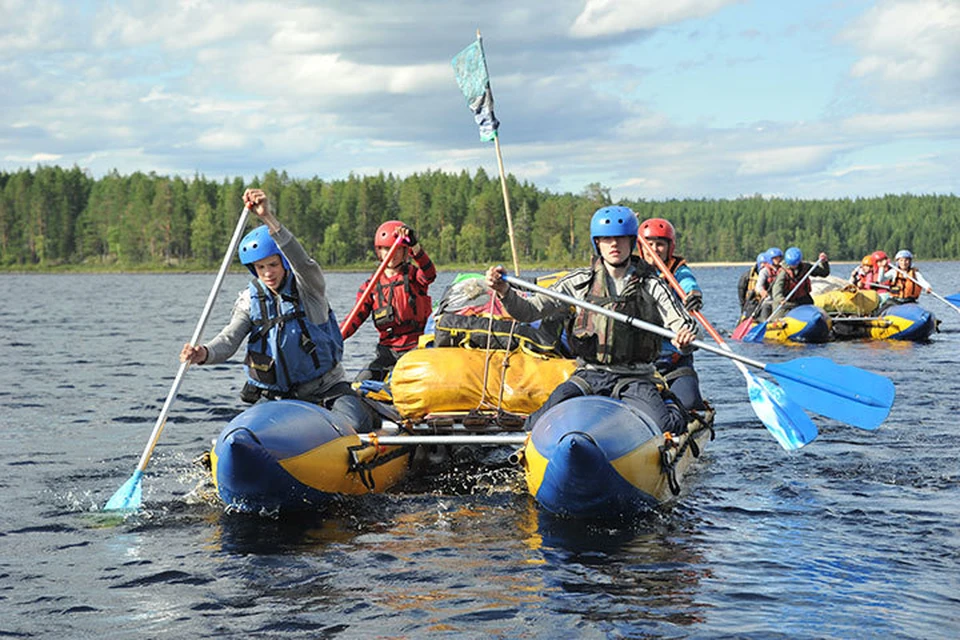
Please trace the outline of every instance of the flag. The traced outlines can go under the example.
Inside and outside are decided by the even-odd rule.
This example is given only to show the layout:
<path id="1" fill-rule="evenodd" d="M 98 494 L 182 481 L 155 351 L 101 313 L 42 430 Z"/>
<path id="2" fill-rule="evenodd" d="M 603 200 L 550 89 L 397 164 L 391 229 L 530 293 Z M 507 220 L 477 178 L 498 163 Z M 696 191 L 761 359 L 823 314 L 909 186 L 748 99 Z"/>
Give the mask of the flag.
<path id="1" fill-rule="evenodd" d="M 484 141 L 493 141 L 497 136 L 499 123 L 494 113 L 494 102 L 481 41 L 479 38 L 452 58 L 452 64 L 457 82 L 467 101 L 468 106 L 474 114 L 475 120 L 479 127 L 480 138 Z"/>

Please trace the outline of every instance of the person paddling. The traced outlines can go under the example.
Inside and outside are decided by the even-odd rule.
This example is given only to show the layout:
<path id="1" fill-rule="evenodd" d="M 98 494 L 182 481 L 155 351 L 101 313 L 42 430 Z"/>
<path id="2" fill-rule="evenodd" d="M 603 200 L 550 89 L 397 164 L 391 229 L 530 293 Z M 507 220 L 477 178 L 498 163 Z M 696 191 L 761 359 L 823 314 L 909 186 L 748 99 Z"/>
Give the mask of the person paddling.
<path id="1" fill-rule="evenodd" d="M 859 289 L 871 290 L 875 277 L 873 255 L 868 255 L 863 257 L 860 263 L 853 270 L 849 279 L 850 282 Z"/>
<path id="2" fill-rule="evenodd" d="M 823 277 L 830 274 L 830 269 L 826 253 L 821 252 L 818 257 L 819 264 L 815 266 L 803 261 L 801 249 L 795 247 L 789 247 L 784 254 L 783 267 L 778 274 L 773 284 L 773 306 L 782 309 L 778 315 L 784 314 L 793 308 L 802 305 L 813 305 L 811 282 L 809 278 L 804 279 L 806 275 Z M 790 292 L 794 292 L 791 298 L 785 302 L 785 298 Z M 794 291 L 799 282 L 800 286 Z"/>
<path id="3" fill-rule="evenodd" d="M 778 247 L 771 247 L 766 251 L 767 261 L 759 271 L 754 290 L 759 302 L 759 311 L 756 318 L 761 322 L 766 321 L 774 309 L 772 294 L 772 288 L 778 274 L 782 267 L 784 252 Z"/>
<path id="4" fill-rule="evenodd" d="M 755 289 L 759 273 L 768 263 L 767 252 L 763 252 L 757 255 L 755 264 L 742 273 L 738 281 L 738 298 L 741 309 L 741 319 L 753 316 L 760 301 L 759 297 Z"/>
<path id="5" fill-rule="evenodd" d="M 528 323 L 547 316 L 564 317 L 572 350 L 577 358 L 577 367 L 570 379 L 556 387 L 543 406 L 528 417 L 525 428 L 532 429 L 543 412 L 564 401 L 581 395 L 602 395 L 616 398 L 643 411 L 666 432 L 681 433 L 686 430 L 687 412 L 672 399 L 664 400 L 657 386 L 659 376 L 654 365 L 662 347 L 660 337 L 579 307 L 573 311 L 568 304 L 538 293 L 529 298 L 521 297 L 503 278 L 505 271 L 502 266 L 491 266 L 486 273 L 486 284 L 497 293 L 507 311 L 517 320 Z M 594 256 L 591 266 L 574 270 L 557 280 L 550 288 L 577 299 L 591 302 L 661 326 L 666 326 L 675 332 L 674 345 L 685 353 L 698 334 L 698 326 L 651 266 L 633 254 L 639 228 L 636 214 L 625 206 L 607 206 L 596 211 L 591 221 L 590 230 Z"/>
<path id="6" fill-rule="evenodd" d="M 676 242 L 676 232 L 674 227 L 669 221 L 659 218 L 650 218 L 639 225 L 639 241 L 642 249 L 641 254 L 647 263 L 654 265 L 654 261 L 649 255 L 651 247 L 664 265 L 674 276 L 686 295 L 683 303 L 688 312 L 700 311 L 703 304 L 702 291 L 692 271 L 682 256 L 674 253 Z M 668 383 L 671 391 L 687 409 L 701 410 L 705 408 L 699 385 L 699 379 L 694 367 L 694 353 L 685 353 L 678 349 L 668 340 L 663 340 L 661 353 L 656 363 L 656 368 Z M 679 293 L 673 292 L 676 297 L 680 299 Z"/>
<path id="7" fill-rule="evenodd" d="M 427 290 L 437 277 L 436 268 L 418 241 L 413 229 L 399 221 L 391 220 L 380 225 L 374 236 L 374 245 L 377 256 L 381 261 L 387 259 L 391 248 L 398 237 L 403 238 L 405 245 L 393 253 L 369 295 L 364 297 L 372 278 L 368 278 L 359 289 L 357 296 L 357 312 L 346 326 L 342 327 L 343 338 L 348 339 L 372 315 L 374 324 L 380 334 L 375 357 L 356 377 L 356 381 L 385 379 L 401 355 L 417 347 L 419 338 L 423 333 L 426 322 L 432 310 L 432 302 Z"/>
<path id="8" fill-rule="evenodd" d="M 887 304 L 899 304 L 916 302 L 925 290 L 926 294 L 931 292 L 931 285 L 913 264 L 913 255 L 909 250 L 903 249 L 895 254 L 896 267 L 889 270 L 886 275 L 885 279 L 891 282 L 890 295 Z"/>
<path id="9" fill-rule="evenodd" d="M 248 379 L 241 393 L 241 399 L 252 404 L 261 399 L 299 399 L 320 405 L 344 415 L 359 433 L 371 431 L 379 426 L 377 415 L 366 407 L 347 381 L 341 364 L 343 344 L 335 316 L 326 296 L 326 283 L 321 267 L 306 252 L 290 231 L 280 223 L 272 212 L 266 195 L 261 189 L 247 189 L 243 195 L 243 203 L 265 223 L 247 234 L 240 243 L 238 252 L 240 260 L 254 276 L 247 288 L 240 292 L 234 305 L 231 320 L 209 343 L 196 346 L 185 344 L 180 355 L 181 362 L 202 365 L 219 364 L 229 359 L 247 339 L 247 351 L 244 364 Z"/>

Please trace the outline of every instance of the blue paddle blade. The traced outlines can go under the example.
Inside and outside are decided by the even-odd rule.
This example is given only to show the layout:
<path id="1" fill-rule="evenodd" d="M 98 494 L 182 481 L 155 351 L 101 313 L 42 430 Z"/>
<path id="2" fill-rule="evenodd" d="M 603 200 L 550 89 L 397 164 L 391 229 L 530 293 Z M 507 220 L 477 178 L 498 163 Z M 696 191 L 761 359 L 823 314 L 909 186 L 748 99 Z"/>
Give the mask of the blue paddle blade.
<path id="1" fill-rule="evenodd" d="M 763 322 L 750 329 L 743 338 L 743 342 L 761 343 L 764 339 L 767 326 L 767 322 Z"/>
<path id="2" fill-rule="evenodd" d="M 798 358 L 789 362 L 765 365 L 764 370 L 774 376 L 792 400 L 807 410 L 865 429 L 876 429 L 887 417 L 894 401 L 895 391 L 892 381 L 885 377 L 853 366 L 838 365 L 825 357 Z"/>
<path id="3" fill-rule="evenodd" d="M 131 511 L 139 509 L 142 503 L 142 484 L 143 472 L 138 469 L 133 474 L 115 493 L 108 501 L 104 507 L 104 511 Z"/>
<path id="4" fill-rule="evenodd" d="M 960 293 L 954 294 L 949 296 L 945 296 L 945 299 L 955 306 L 960 306 Z"/>
<path id="5" fill-rule="evenodd" d="M 782 447 L 789 451 L 796 450 L 814 440 L 818 434 L 818 429 L 807 414 L 789 399 L 783 390 L 773 382 L 758 377 L 745 371 L 748 384 L 748 394 L 755 413 Z"/>

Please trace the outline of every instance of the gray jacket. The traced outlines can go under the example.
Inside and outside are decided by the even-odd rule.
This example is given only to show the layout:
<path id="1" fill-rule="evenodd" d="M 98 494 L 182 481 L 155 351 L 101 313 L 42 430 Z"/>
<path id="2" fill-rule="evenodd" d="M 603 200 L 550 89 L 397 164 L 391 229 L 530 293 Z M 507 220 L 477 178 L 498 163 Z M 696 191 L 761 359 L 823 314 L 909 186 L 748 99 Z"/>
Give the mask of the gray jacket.
<path id="1" fill-rule="evenodd" d="M 325 294 L 326 290 L 325 278 L 320 265 L 308 255 L 300 243 L 286 227 L 282 226 L 279 230 L 271 235 L 290 265 L 308 320 L 320 325 L 327 321 L 329 312 L 329 304 Z M 252 328 L 252 322 L 250 318 L 250 306 L 251 302 L 249 288 L 245 288 L 239 293 L 234 305 L 231 320 L 210 342 L 205 345 L 208 355 L 204 364 L 217 364 L 228 360 L 248 337 Z M 344 379 L 346 374 L 340 362 L 326 374 L 321 382 L 321 388 L 325 389 Z"/>
<path id="2" fill-rule="evenodd" d="M 660 326 L 664 326 L 676 332 L 683 328 L 699 333 L 698 325 L 659 277 L 640 277 L 640 287 L 650 304 L 644 305 L 647 311 L 639 319 Z M 540 318 L 564 316 L 567 321 L 572 321 L 583 309 L 572 309 L 565 303 L 542 294 L 535 294 L 528 298 L 520 296 L 511 287 L 502 298 L 505 309 L 516 319 L 522 322 L 532 322 Z M 580 300 L 586 300 L 592 268 L 579 268 L 557 280 L 550 288 Z M 586 362 L 578 358 L 578 366 L 621 374 L 648 374 L 654 372 L 653 362 L 635 362 L 628 365 L 608 365 Z M 622 280 L 616 282 L 604 271 L 611 291 L 620 291 L 628 278 L 637 272 L 632 265 Z"/>

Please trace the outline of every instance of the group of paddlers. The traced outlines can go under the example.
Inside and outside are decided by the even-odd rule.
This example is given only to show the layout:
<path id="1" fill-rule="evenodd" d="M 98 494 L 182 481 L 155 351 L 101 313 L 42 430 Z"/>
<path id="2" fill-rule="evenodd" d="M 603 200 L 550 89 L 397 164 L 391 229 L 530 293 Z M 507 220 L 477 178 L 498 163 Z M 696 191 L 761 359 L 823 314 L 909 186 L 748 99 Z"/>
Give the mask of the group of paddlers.
<path id="1" fill-rule="evenodd" d="M 876 290 L 880 297 L 882 305 L 899 304 L 916 302 L 923 291 L 930 293 L 931 287 L 919 270 L 913 264 L 913 254 L 909 250 L 901 249 L 894 256 L 895 265 L 891 265 L 887 254 L 881 249 L 863 257 L 860 263 L 851 273 L 849 281 L 859 289 Z"/>
<path id="2" fill-rule="evenodd" d="M 227 326 L 205 345 L 184 344 L 180 360 L 200 365 L 226 362 L 246 340 L 244 402 L 293 398 L 312 402 L 344 415 L 359 433 L 378 427 L 381 417 L 347 380 L 342 364 L 343 342 L 371 316 L 380 336 L 376 357 L 356 378 L 383 380 L 403 354 L 417 347 L 432 306 L 427 290 L 437 272 L 412 229 L 399 221 L 389 221 L 378 227 L 373 243 L 382 265 L 358 292 L 354 310 L 340 326 L 328 299 L 324 273 L 288 229 L 277 220 L 262 189 L 249 189 L 243 194 L 244 205 L 264 222 L 240 241 L 238 256 L 254 277 L 239 295 Z M 609 206 L 598 209 L 591 220 L 590 233 L 594 256 L 590 266 L 572 270 L 549 289 L 671 329 L 676 336 L 670 342 L 582 307 L 574 308 L 540 292 L 527 298 L 514 292 L 500 267 L 489 267 L 485 281 L 514 319 L 528 323 L 547 316 L 561 320 L 576 368 L 571 378 L 554 389 L 542 408 L 527 419 L 528 430 L 545 408 L 579 395 L 612 396 L 647 413 L 663 430 L 682 434 L 691 418 L 689 410 L 704 409 L 690 345 L 700 332 L 691 314 L 702 306 L 702 292 L 684 259 L 675 253 L 675 230 L 668 221 L 655 218 L 642 222 L 628 206 Z M 654 266 L 654 253 L 679 282 L 673 292 Z"/>
<path id="3" fill-rule="evenodd" d="M 809 276 L 827 276 L 830 272 L 826 254 L 820 253 L 818 261 L 812 265 L 803 262 L 800 250 L 794 246 L 784 252 L 777 247 L 772 247 L 757 256 L 755 264 L 742 274 L 737 286 L 742 318 L 753 318 L 761 322 L 768 320 L 775 312 L 777 317 L 799 305 L 814 304 Z M 904 249 L 895 254 L 895 265 L 891 265 L 887 255 L 882 249 L 865 256 L 850 275 L 849 282 L 858 289 L 877 291 L 880 298 L 879 312 L 892 305 L 916 301 L 922 292 L 930 290 L 930 285 L 914 265 L 912 252 Z"/>
<path id="4" fill-rule="evenodd" d="M 827 255 L 821 251 L 816 262 L 812 264 L 804 261 L 801 250 L 796 247 L 789 247 L 785 252 L 777 247 L 772 247 L 758 255 L 755 264 L 747 271 L 742 274 L 738 284 L 738 294 L 743 318 L 753 318 L 760 322 L 764 322 L 776 314 L 778 316 L 799 305 L 813 304 L 812 287 L 809 276 L 826 276 L 831 273 Z"/>

